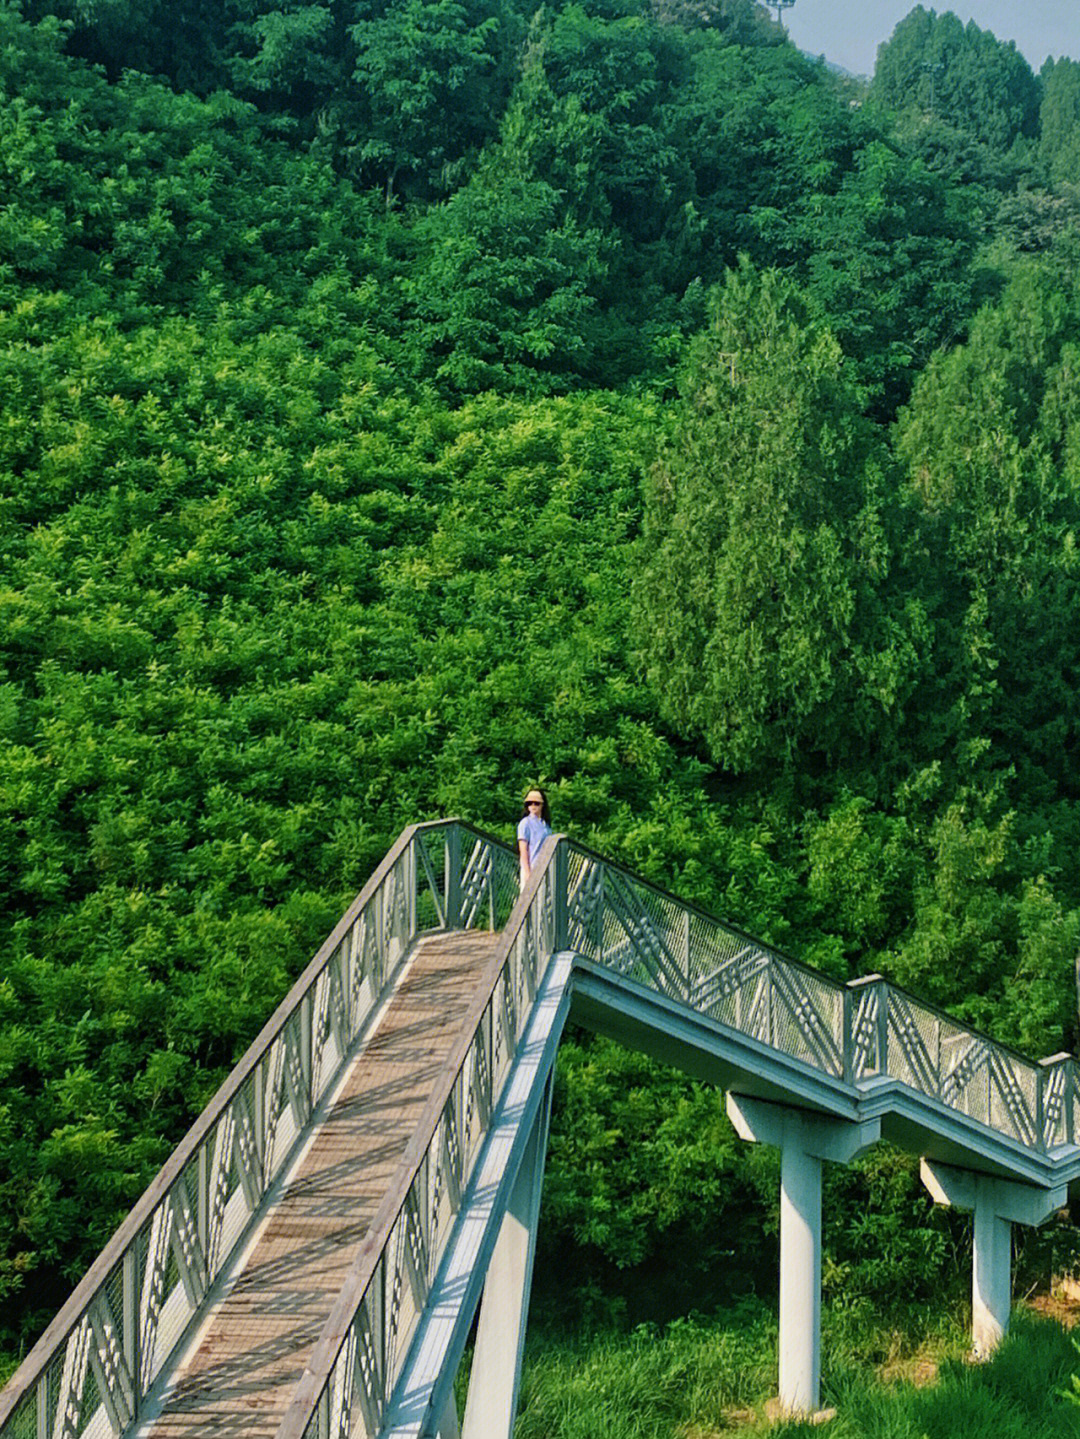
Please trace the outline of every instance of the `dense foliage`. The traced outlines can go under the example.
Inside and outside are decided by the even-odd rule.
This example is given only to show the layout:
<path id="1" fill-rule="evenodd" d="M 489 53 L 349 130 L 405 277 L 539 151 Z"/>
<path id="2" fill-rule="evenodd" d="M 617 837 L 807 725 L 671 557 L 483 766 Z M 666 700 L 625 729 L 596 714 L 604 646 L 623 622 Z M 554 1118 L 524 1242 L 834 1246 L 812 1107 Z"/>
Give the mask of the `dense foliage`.
<path id="1" fill-rule="evenodd" d="M 0 1344 L 10 1355 L 27 1345 L 180 1135 L 404 821 L 453 812 L 508 831 L 522 785 L 546 783 L 559 825 L 842 978 L 878 968 L 1037 1055 L 1075 1041 L 1080 638 L 1075 621 L 1080 490 L 1077 65 L 1062 58 L 1035 77 L 1009 46 L 919 10 L 896 30 L 869 90 L 800 55 L 752 0 L 595 0 L 533 9 L 502 0 L 175 5 L 0 0 Z M 544 1242 L 575 1249 L 578 1301 L 630 1315 L 768 1282 L 775 1228 L 773 1161 L 736 1144 L 714 1093 L 580 1035 L 564 1052 Z M 832 1180 L 829 1285 L 846 1303 L 930 1290 L 955 1273 L 955 1220 L 930 1214 L 908 1160 L 886 1150 Z"/>

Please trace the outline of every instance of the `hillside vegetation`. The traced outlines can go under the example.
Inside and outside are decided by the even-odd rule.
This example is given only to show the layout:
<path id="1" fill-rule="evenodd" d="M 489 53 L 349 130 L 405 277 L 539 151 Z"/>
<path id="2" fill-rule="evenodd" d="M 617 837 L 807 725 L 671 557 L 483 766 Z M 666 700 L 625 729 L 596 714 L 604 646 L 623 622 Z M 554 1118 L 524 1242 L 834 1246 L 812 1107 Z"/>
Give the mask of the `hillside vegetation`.
<path id="1" fill-rule="evenodd" d="M 31 1343 L 405 822 L 455 812 L 510 835 L 524 786 L 545 784 L 559 826 L 842 979 L 877 969 L 1037 1057 L 1076 1044 L 1073 960 L 1080 940 L 1080 626 L 1080 64 L 1059 58 L 1034 75 L 1012 45 L 919 7 L 894 32 L 867 89 L 802 56 L 751 0 L 597 0 L 532 8 L 510 0 L 182 0 L 0 0 L 0 1098 L 0 1350 L 12 1361 Z M 775 1168 L 737 1144 L 712 1093 L 580 1035 L 564 1049 L 543 1241 L 577 1257 L 564 1290 L 581 1313 L 656 1321 L 774 1280 Z M 829 1179 L 829 1292 L 852 1304 L 939 1293 L 965 1271 L 957 1218 L 931 1212 L 908 1159 L 886 1150 Z"/>

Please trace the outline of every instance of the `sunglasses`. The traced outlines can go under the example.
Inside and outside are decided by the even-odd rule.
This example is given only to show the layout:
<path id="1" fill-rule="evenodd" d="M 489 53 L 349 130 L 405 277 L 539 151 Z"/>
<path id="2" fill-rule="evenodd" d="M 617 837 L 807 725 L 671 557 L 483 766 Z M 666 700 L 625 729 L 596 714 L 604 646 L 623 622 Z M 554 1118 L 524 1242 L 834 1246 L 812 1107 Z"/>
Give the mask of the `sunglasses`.
<path id="1" fill-rule="evenodd" d="M 527 807 L 538 806 L 542 806 L 543 801 L 526 801 Z"/>

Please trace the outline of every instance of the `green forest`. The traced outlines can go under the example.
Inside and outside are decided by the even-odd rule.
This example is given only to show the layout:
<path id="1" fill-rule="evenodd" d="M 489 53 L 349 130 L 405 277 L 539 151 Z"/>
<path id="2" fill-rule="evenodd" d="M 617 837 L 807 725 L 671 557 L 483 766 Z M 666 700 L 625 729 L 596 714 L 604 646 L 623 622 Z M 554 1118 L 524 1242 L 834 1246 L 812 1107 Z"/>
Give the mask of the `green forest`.
<path id="1" fill-rule="evenodd" d="M 525 788 L 545 786 L 556 826 L 841 980 L 876 970 L 1036 1058 L 1077 1045 L 1080 815 L 1080 61 L 1052 57 L 1036 74 L 1012 43 L 919 6 L 883 42 L 872 79 L 853 79 L 802 53 L 752 0 L 23 0 L 0 1 L 0 1378 L 24 1354 L 406 822 L 456 813 L 511 838 Z M 738 1144 L 716 1093 L 581 1033 L 562 1049 L 540 1244 L 559 1257 L 560 1293 L 538 1292 L 539 1312 L 611 1326 L 659 1323 L 776 1289 L 776 1160 Z M 963 1218 L 931 1209 L 911 1157 L 885 1149 L 828 1178 L 826 1296 L 850 1312 L 963 1292 L 970 1276 Z M 1072 1229 L 1050 1226 L 1019 1257 L 1035 1273 L 1073 1259 Z"/>

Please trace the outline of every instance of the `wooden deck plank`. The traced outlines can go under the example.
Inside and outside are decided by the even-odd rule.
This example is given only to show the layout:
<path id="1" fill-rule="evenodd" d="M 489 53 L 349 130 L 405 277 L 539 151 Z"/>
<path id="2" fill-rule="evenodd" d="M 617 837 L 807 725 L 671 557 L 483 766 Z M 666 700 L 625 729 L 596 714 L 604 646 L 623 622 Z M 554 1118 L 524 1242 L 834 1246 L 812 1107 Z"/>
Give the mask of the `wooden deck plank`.
<path id="1" fill-rule="evenodd" d="M 296 1175 L 263 1227 L 243 1269 L 174 1382 L 163 1411 L 144 1432 L 147 1439 L 272 1438 L 332 1306 L 448 1056 L 484 966 L 494 952 L 499 936 L 480 931 L 425 938 L 374 1034 L 354 1062 L 333 1108 L 320 1128 Z"/>

